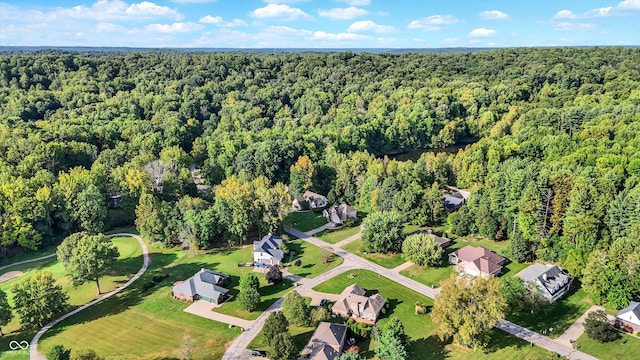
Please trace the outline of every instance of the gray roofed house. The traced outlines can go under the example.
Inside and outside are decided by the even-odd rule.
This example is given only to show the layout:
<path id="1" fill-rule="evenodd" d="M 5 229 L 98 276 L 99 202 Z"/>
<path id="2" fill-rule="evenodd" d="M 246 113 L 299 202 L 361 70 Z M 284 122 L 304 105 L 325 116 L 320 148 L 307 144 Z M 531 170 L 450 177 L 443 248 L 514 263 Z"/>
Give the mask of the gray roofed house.
<path id="1" fill-rule="evenodd" d="M 323 210 L 323 215 L 327 220 L 327 221 L 336 225 L 343 225 L 344 222 L 350 219 L 355 221 L 357 218 L 357 210 L 354 208 L 344 203 L 340 205 L 335 205 L 328 209 Z"/>
<path id="2" fill-rule="evenodd" d="M 202 269 L 187 280 L 175 283 L 172 291 L 174 297 L 182 300 L 189 301 L 203 300 L 213 303 L 220 304 L 227 299 L 228 290 L 222 287 L 227 280 L 229 276 L 207 269 Z"/>
<path id="3" fill-rule="evenodd" d="M 279 265 L 285 255 L 279 248 L 283 243 L 283 239 L 280 237 L 269 233 L 263 237 L 260 241 L 256 241 L 253 243 L 254 251 L 253 249 L 254 263 L 274 265 Z"/>
<path id="4" fill-rule="evenodd" d="M 629 306 L 619 311 L 615 318 L 615 325 L 623 330 L 631 333 L 635 333 L 640 332 L 640 302 L 631 301 Z"/>
<path id="5" fill-rule="evenodd" d="M 309 342 L 303 351 L 303 356 L 314 360 L 332 360 L 339 356 L 343 349 L 347 333 L 347 329 L 345 325 L 326 322 L 320 322 L 313 334 Z"/>
<path id="6" fill-rule="evenodd" d="M 557 266 L 550 264 L 532 264 L 517 275 L 527 284 L 534 282 L 540 290 L 544 297 L 551 302 L 556 301 L 567 293 L 570 289 L 573 279 L 573 278 Z"/>
<path id="7" fill-rule="evenodd" d="M 465 202 L 464 196 L 458 193 L 454 193 L 456 194 L 445 194 L 443 195 L 444 203 L 445 210 L 448 212 L 452 212 L 456 210 L 462 206 Z"/>
<path id="8" fill-rule="evenodd" d="M 365 296 L 366 292 L 358 284 L 354 284 L 344 289 L 340 296 L 339 300 L 334 304 L 331 310 L 333 314 L 346 318 L 352 317 L 354 320 L 371 323 L 375 323 L 382 309 L 386 305 L 386 300 L 378 293 L 368 297 Z"/>

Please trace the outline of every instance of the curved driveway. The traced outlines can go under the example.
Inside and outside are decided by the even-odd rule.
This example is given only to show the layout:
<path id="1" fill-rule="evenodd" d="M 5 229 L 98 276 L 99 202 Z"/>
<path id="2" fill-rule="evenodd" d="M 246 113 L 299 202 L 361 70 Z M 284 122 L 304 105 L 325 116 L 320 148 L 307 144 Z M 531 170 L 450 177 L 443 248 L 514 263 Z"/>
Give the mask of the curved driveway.
<path id="1" fill-rule="evenodd" d="M 63 315 L 46 325 L 36 333 L 30 344 L 30 360 L 46 360 L 45 356 L 39 353 L 37 348 L 38 342 L 44 333 L 60 322 L 86 309 L 115 295 L 125 289 L 143 275 L 149 266 L 150 260 L 147 247 L 141 237 L 135 234 L 125 233 L 118 233 L 116 234 L 107 235 L 110 237 L 119 237 L 126 236 L 135 238 L 139 243 L 142 249 L 143 259 L 143 264 L 139 271 L 128 281 L 124 284 L 116 289 L 68 313 Z"/>

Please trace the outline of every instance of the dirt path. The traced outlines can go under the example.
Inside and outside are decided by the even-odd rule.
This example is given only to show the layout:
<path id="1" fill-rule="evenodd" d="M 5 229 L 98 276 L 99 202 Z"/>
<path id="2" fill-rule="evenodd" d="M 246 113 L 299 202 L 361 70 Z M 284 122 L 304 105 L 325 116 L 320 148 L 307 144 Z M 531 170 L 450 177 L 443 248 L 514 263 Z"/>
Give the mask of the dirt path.
<path id="1" fill-rule="evenodd" d="M 20 271 L 11 271 L 0 275 L 0 284 L 7 281 L 20 276 L 24 273 Z"/>
<path id="2" fill-rule="evenodd" d="M 150 263 L 150 258 L 148 253 L 148 249 L 141 237 L 135 234 L 126 233 L 110 234 L 108 237 L 120 237 L 124 236 L 136 238 L 142 249 L 143 259 L 143 264 L 139 271 L 128 281 L 123 285 L 99 298 L 92 301 L 54 320 L 39 330 L 31 341 L 30 346 L 30 360 L 46 360 L 46 357 L 42 354 L 38 352 L 38 343 L 43 334 L 60 322 L 84 310 L 109 298 L 119 293 L 128 287 L 145 273 Z"/>

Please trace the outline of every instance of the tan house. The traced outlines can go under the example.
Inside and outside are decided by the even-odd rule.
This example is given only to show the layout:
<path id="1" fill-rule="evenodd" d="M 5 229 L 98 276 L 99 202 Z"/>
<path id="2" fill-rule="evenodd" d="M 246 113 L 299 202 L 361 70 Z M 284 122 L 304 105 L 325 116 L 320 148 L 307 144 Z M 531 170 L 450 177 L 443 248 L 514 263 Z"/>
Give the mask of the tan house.
<path id="1" fill-rule="evenodd" d="M 328 222 L 332 223 L 337 226 L 341 226 L 345 221 L 350 220 L 355 221 L 357 218 L 357 210 L 349 205 L 342 203 L 344 204 L 339 205 L 335 205 L 327 209 L 323 210 L 323 215 L 327 220 Z"/>
<path id="2" fill-rule="evenodd" d="M 301 197 L 295 198 L 293 199 L 292 206 L 296 211 L 310 209 L 323 208 L 328 205 L 328 200 L 325 196 L 309 191 L 305 191 Z"/>
<path id="3" fill-rule="evenodd" d="M 343 318 L 348 318 L 350 317 L 357 321 L 372 323 L 376 322 L 382 309 L 385 305 L 386 301 L 381 295 L 377 293 L 369 297 L 365 296 L 366 292 L 358 284 L 353 284 L 343 290 L 338 301 L 332 306 L 332 313 Z"/>
<path id="4" fill-rule="evenodd" d="M 333 360 L 341 354 L 344 346 L 347 332 L 347 328 L 345 325 L 325 322 L 320 322 L 302 353 L 303 357 L 314 360 Z"/>
<path id="5" fill-rule="evenodd" d="M 455 270 L 458 272 L 468 274 L 472 276 L 486 278 L 490 276 L 499 276 L 502 270 L 502 265 L 504 265 L 507 259 L 483 247 L 464 246 L 465 247 L 449 254 L 449 263 L 455 265 Z"/>

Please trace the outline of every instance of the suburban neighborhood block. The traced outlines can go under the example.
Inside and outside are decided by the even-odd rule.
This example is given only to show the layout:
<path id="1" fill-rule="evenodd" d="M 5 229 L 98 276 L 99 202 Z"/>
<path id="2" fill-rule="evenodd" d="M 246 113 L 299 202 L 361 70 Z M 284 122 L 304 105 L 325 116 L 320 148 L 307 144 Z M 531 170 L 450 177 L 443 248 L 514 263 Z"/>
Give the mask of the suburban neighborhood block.
<path id="1" fill-rule="evenodd" d="M 483 247 L 464 246 L 465 247 L 449 254 L 449 263 L 456 265 L 454 269 L 458 272 L 467 274 L 476 277 L 486 278 L 490 276 L 497 276 L 501 274 L 502 268 L 507 259 Z"/>
<path id="2" fill-rule="evenodd" d="M 531 282 L 534 282 L 540 290 L 543 296 L 550 302 L 556 301 L 566 294 L 570 290 L 573 280 L 573 279 L 567 272 L 552 264 L 532 264 L 517 275 L 527 284 Z"/>
<path id="3" fill-rule="evenodd" d="M 187 280 L 175 283 L 172 291 L 175 298 L 186 301 L 192 301 L 203 300 L 211 303 L 220 304 L 227 300 L 228 296 L 228 289 L 221 287 L 228 281 L 228 276 L 208 269 L 202 269 Z"/>
<path id="4" fill-rule="evenodd" d="M 320 322 L 302 353 L 303 357 L 313 360 L 332 360 L 339 356 L 343 349 L 345 342 L 347 332 L 347 328 L 345 325 L 326 322 Z"/>
<path id="5" fill-rule="evenodd" d="M 254 248 L 253 253 L 254 263 L 258 264 L 279 265 L 283 258 L 284 254 L 280 247 L 283 243 L 283 239 L 280 237 L 269 233 L 263 237 L 260 241 L 256 241 L 252 244 Z"/>
<path id="6" fill-rule="evenodd" d="M 351 317 L 358 321 L 373 323 L 377 321 L 380 312 L 387 302 L 381 295 L 377 293 L 369 297 L 365 296 L 366 292 L 356 283 L 344 289 L 340 296 L 339 300 L 332 306 L 332 313 L 345 318 Z"/>

